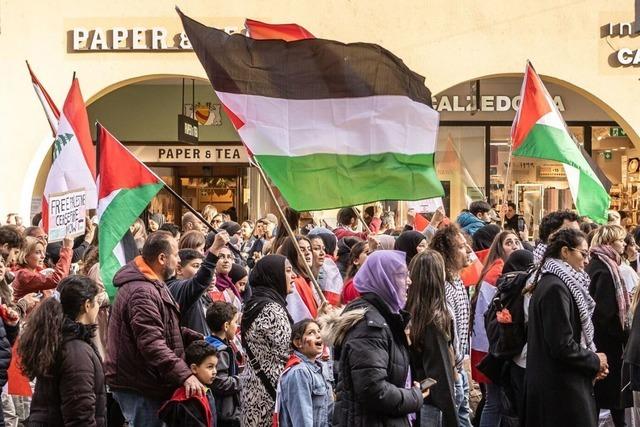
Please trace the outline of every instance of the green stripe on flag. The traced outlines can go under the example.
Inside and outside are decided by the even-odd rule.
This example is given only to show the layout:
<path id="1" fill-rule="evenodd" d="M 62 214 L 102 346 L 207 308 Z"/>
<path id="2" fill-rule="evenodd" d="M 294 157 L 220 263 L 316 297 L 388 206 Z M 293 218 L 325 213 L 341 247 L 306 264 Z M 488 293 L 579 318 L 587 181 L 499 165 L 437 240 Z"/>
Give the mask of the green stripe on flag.
<path id="1" fill-rule="evenodd" d="M 566 130 L 548 125 L 536 124 L 531 130 L 521 145 L 513 152 L 513 156 L 522 156 L 557 161 L 574 167 L 580 171 L 580 178 L 577 195 L 573 195 L 578 213 L 589 217 L 593 220 L 602 223 L 606 222 L 608 209 L 610 202 L 609 196 L 599 179 Z"/>
<path id="2" fill-rule="evenodd" d="M 101 277 L 107 292 L 112 301 L 115 296 L 116 290 L 113 284 L 113 278 L 115 274 L 122 266 L 114 254 L 114 250 L 129 228 L 157 193 L 164 187 L 162 183 L 145 185 L 131 189 L 122 189 L 109 204 L 101 216 L 99 224 L 99 253 Z"/>
<path id="3" fill-rule="evenodd" d="M 292 157 L 267 155 L 256 155 L 257 160 L 293 209 L 300 211 L 331 209 L 382 200 L 420 200 L 444 195 L 444 191 L 434 169 L 434 153 L 409 155 L 397 153 L 385 153 L 368 155 L 318 154 Z"/>

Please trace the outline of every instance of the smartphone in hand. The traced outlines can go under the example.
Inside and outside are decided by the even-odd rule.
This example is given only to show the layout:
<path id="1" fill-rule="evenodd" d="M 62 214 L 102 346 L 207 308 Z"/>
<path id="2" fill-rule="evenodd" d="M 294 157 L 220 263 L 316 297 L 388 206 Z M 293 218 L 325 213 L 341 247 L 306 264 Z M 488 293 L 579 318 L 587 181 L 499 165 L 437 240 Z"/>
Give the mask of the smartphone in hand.
<path id="1" fill-rule="evenodd" d="M 430 388 L 434 385 L 438 383 L 437 382 L 435 379 L 431 378 L 426 378 L 426 379 L 420 382 L 420 388 L 422 392 L 423 392 Z"/>

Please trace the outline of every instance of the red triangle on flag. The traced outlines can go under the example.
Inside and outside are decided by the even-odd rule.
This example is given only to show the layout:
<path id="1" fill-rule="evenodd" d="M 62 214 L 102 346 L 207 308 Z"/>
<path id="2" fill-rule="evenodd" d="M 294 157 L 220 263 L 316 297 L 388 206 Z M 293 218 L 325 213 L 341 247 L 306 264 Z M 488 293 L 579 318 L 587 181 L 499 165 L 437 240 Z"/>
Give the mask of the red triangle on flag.
<path id="1" fill-rule="evenodd" d="M 99 185 L 98 192 L 98 198 L 102 199 L 118 189 L 129 189 L 149 184 L 157 184 L 163 182 L 148 167 L 141 162 L 123 145 L 110 133 L 102 126 L 98 124 L 98 148 Z"/>
<path id="2" fill-rule="evenodd" d="M 512 150 L 515 151 L 525 139 L 538 120 L 546 114 L 552 111 L 552 107 L 547 99 L 542 81 L 535 71 L 531 63 L 527 62 L 527 66 L 525 72 L 525 82 L 523 85 L 520 96 L 520 106 L 513 123 L 511 131 L 512 146 Z"/>

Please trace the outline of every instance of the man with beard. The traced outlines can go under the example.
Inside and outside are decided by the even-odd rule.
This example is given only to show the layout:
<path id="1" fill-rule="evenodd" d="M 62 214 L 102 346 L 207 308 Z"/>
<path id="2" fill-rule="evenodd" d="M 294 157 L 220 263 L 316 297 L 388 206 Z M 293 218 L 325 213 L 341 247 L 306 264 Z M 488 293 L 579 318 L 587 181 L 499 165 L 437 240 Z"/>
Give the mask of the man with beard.
<path id="1" fill-rule="evenodd" d="M 142 254 L 119 270 L 113 281 L 118 292 L 112 307 L 108 330 L 108 341 L 105 365 L 106 380 L 129 425 L 163 426 L 157 415 L 162 402 L 170 397 L 175 389 L 184 385 L 187 396 L 204 395 L 206 390 L 183 359 L 185 346 L 195 339 L 202 339 L 201 335 L 187 329 L 179 327 L 179 309 L 164 281 L 173 276 L 179 261 L 177 244 L 170 232 L 158 231 L 149 236 L 142 249 Z"/>

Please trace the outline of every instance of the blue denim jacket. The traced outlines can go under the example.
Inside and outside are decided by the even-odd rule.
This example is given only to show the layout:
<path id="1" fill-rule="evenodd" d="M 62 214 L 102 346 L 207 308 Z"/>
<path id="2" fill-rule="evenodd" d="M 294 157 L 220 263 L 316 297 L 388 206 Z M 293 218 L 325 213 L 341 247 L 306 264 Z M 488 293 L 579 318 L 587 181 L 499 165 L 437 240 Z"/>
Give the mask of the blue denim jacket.
<path id="1" fill-rule="evenodd" d="M 279 423 L 280 427 L 329 427 L 333 409 L 333 393 L 331 387 L 322 374 L 322 365 L 318 362 L 312 361 L 299 352 L 293 352 L 302 362 L 292 367 L 280 378 L 280 399 Z"/>

